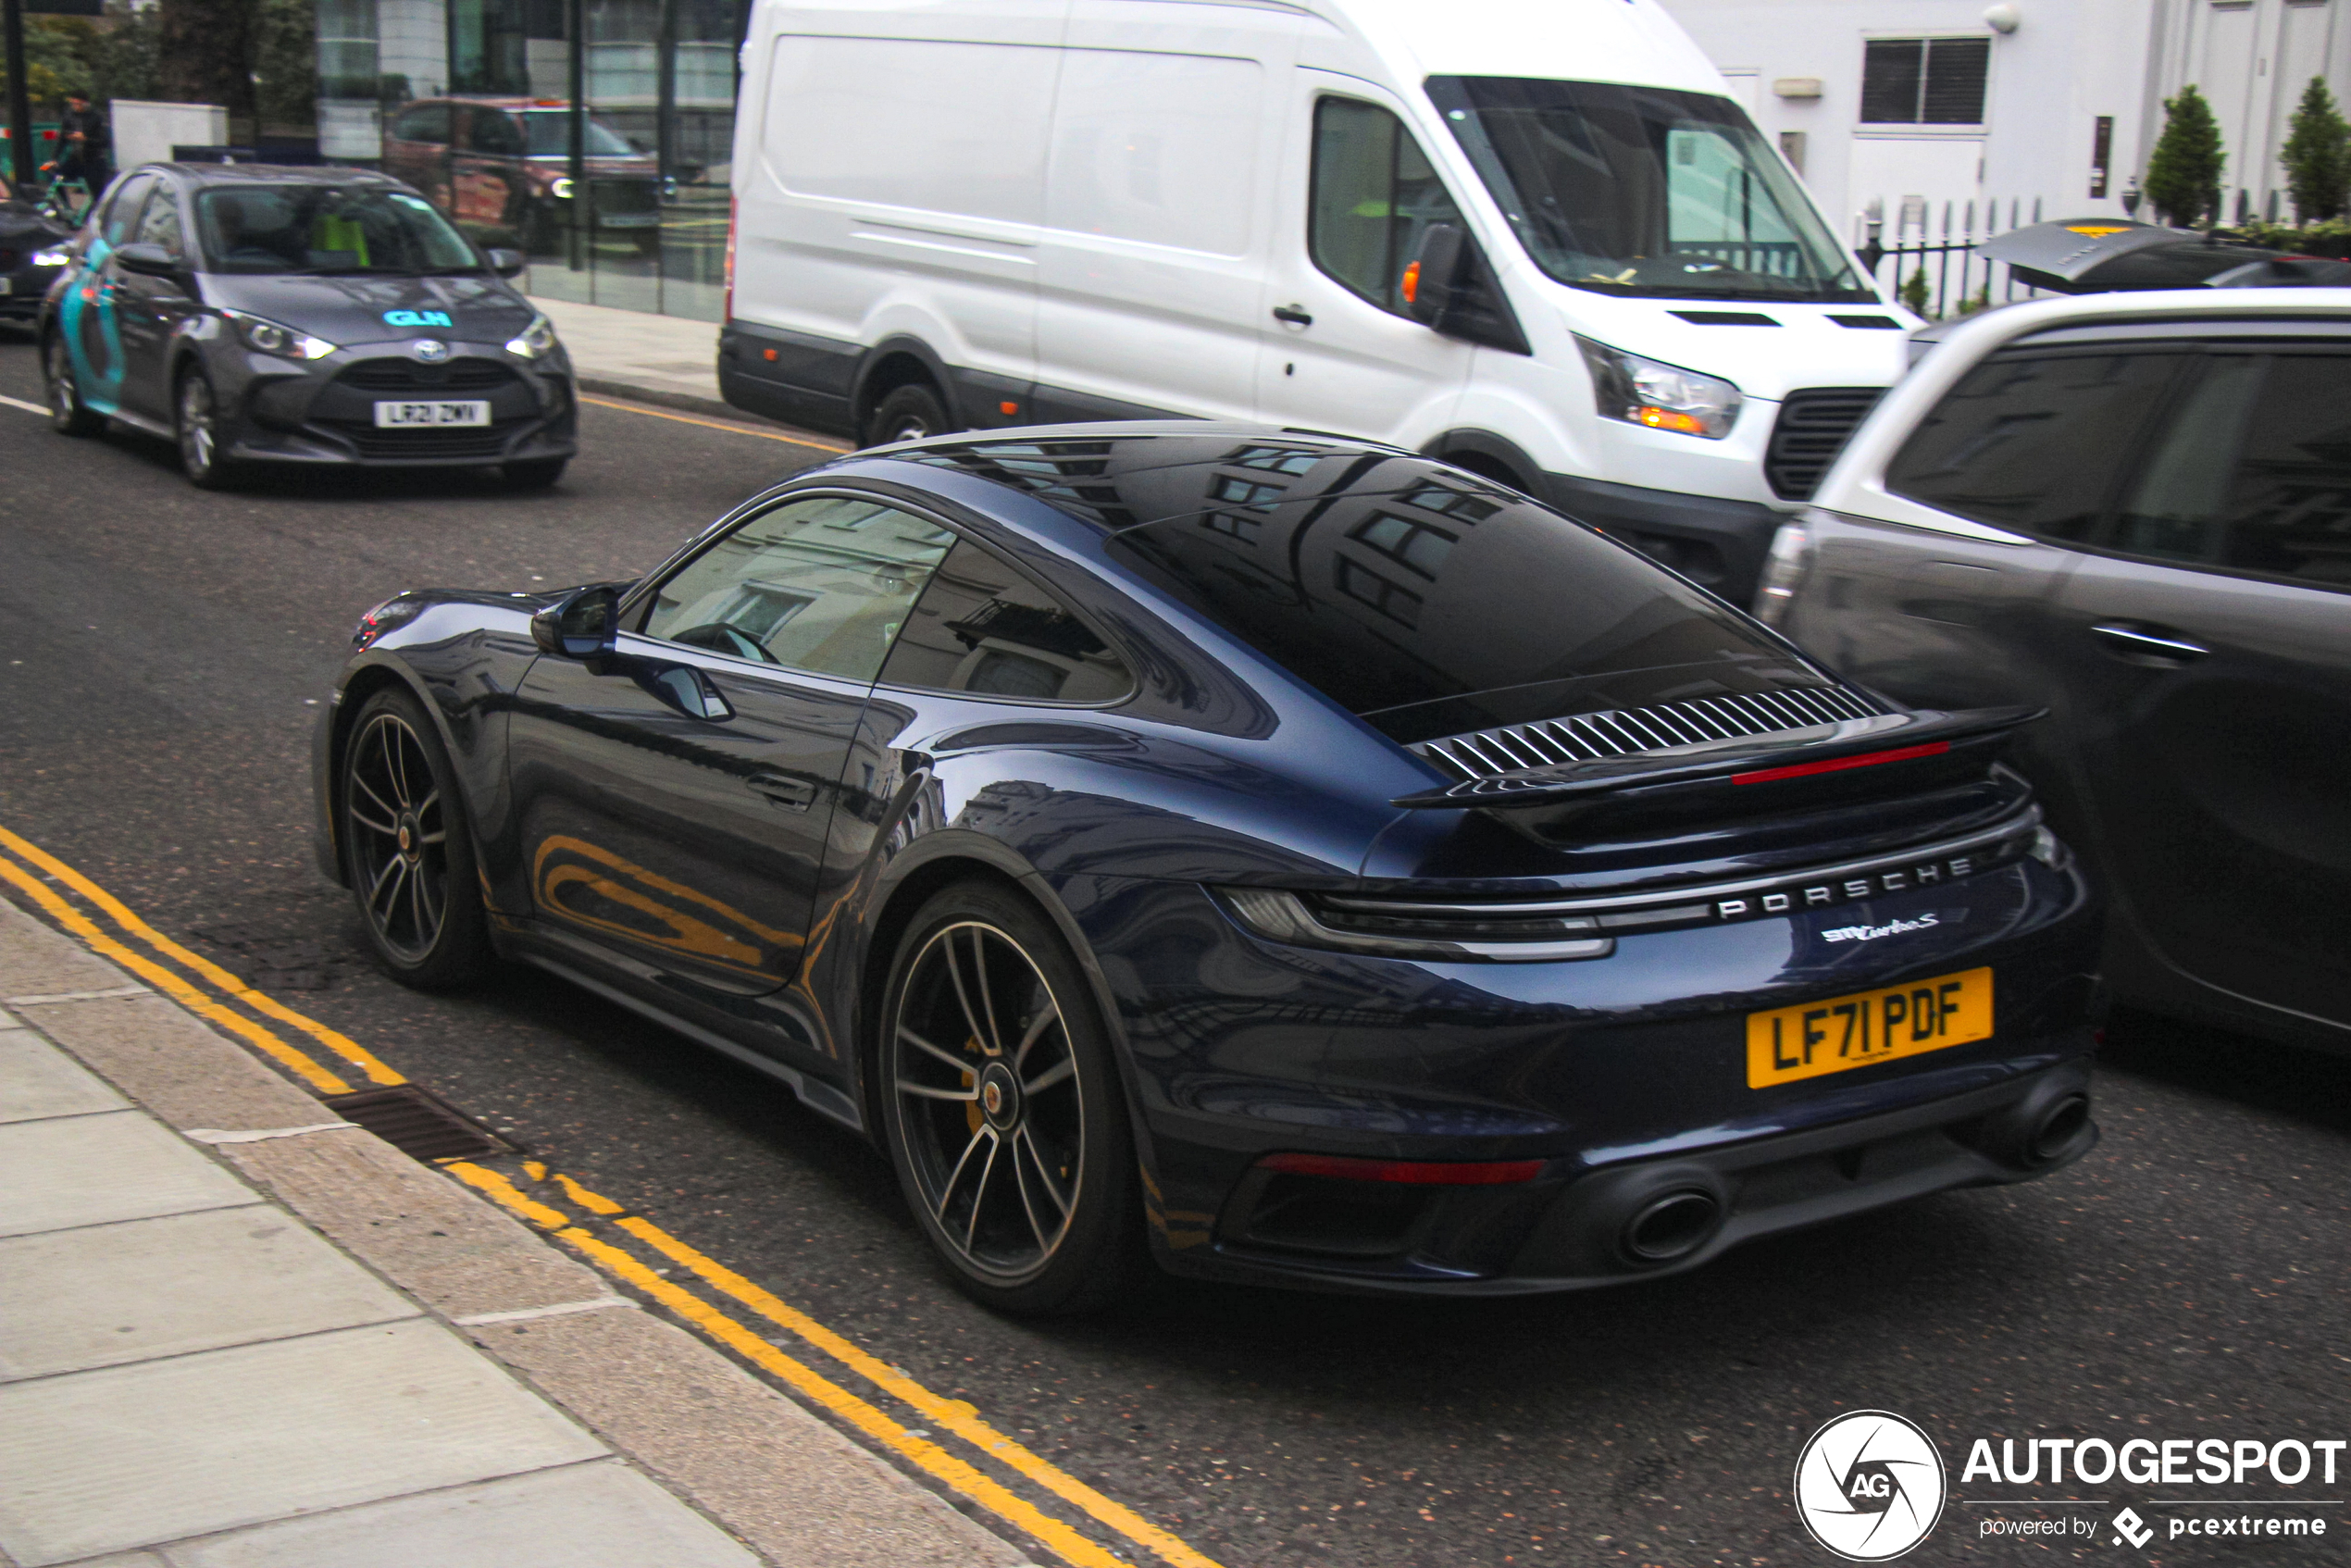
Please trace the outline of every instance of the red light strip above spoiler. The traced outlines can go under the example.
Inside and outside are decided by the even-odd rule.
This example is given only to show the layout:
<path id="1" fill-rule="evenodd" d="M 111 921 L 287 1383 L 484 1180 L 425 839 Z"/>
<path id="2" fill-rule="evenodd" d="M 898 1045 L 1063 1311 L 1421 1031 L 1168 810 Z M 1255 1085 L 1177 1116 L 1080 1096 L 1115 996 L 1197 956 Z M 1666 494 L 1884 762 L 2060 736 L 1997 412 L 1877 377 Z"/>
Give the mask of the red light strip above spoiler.
<path id="1" fill-rule="evenodd" d="M 1390 803 L 1405 809 L 1500 809 L 1596 802 L 1608 797 L 1773 783 L 1992 748 L 2011 730 L 2046 716 L 2046 709 L 2017 706 L 1950 712 L 1925 710 L 1822 727 L 1829 731 L 1751 737 L 1746 740 L 1629 755 L 1467 780 L 1397 797 Z"/>
<path id="2" fill-rule="evenodd" d="M 1928 743 L 1847 757 L 1795 765 L 1732 775 L 1733 785 L 1748 785 L 1870 766 L 1922 757 L 1947 753 L 1951 747 L 1947 740 Z"/>

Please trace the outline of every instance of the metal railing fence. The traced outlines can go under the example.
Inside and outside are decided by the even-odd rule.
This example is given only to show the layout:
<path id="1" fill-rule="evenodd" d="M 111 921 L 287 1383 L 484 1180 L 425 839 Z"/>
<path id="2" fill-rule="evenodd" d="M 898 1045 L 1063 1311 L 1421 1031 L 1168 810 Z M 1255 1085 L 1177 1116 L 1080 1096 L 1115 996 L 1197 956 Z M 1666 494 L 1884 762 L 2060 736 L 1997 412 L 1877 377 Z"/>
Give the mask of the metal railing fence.
<path id="1" fill-rule="evenodd" d="M 1878 284 L 1922 316 L 1937 320 L 2019 299 L 2037 297 L 2039 292 L 2016 279 L 2006 263 L 1991 262 L 1974 255 L 1974 248 L 1996 234 L 2042 220 L 2042 201 L 2034 197 L 2028 209 L 2021 200 L 1947 201 L 1939 205 L 1905 198 L 1889 219 L 1885 197 L 1873 198 L 1856 218 L 1858 255 Z"/>

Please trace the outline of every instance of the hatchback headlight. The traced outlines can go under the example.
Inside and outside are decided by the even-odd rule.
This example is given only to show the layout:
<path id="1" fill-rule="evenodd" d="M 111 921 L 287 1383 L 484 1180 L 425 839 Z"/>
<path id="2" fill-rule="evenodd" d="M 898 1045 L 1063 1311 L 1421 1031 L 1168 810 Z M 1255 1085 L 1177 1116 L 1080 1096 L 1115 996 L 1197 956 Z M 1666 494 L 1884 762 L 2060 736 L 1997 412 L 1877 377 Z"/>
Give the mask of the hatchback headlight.
<path id="1" fill-rule="evenodd" d="M 304 361 L 319 359 L 335 352 L 337 345 L 266 318 L 233 310 L 222 310 L 221 315 L 231 323 L 243 342 L 252 349 L 272 355 Z"/>
<path id="2" fill-rule="evenodd" d="M 543 315 L 536 316 L 526 329 L 504 345 L 507 352 L 526 360 L 536 360 L 552 352 L 557 346 L 557 338 L 551 322 Z"/>
<path id="3" fill-rule="evenodd" d="M 70 249 L 62 245 L 36 251 L 30 256 L 31 266 L 48 268 L 64 267 L 71 261 Z"/>
<path id="4" fill-rule="evenodd" d="M 1603 417 L 1648 428 L 1719 441 L 1731 431 L 1743 398 L 1733 382 L 1609 347 L 1578 335 L 1576 340 L 1593 377 L 1598 410 Z"/>

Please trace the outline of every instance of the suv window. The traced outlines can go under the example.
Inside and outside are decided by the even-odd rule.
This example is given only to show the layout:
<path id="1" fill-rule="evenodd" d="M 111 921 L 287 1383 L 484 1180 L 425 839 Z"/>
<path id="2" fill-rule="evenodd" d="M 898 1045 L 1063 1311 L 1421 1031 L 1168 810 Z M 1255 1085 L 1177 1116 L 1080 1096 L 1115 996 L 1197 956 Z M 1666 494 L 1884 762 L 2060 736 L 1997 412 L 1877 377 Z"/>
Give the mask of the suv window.
<path id="1" fill-rule="evenodd" d="M 830 495 L 790 498 L 744 521 L 679 568 L 657 591 L 643 626 L 645 635 L 749 660 L 859 681 L 874 680 L 907 616 L 955 538 L 952 532 L 924 518 L 868 499 Z"/>
<path id="2" fill-rule="evenodd" d="M 1052 702 L 1102 703 L 1126 696 L 1133 682 L 1124 665 L 1099 637 L 1058 599 L 982 548 L 966 541 L 958 542 L 933 576 L 881 672 L 883 685 Z"/>
<path id="3" fill-rule="evenodd" d="M 525 152 L 522 132 L 513 118 L 501 110 L 478 106 L 473 108 L 470 118 L 470 147 L 475 153 L 498 156 L 523 156 Z"/>
<path id="4" fill-rule="evenodd" d="M 2186 356 L 2179 352 L 2103 349 L 2021 349 L 1992 355 L 1966 374 L 1922 421 L 1887 467 L 1886 484 L 1894 492 L 1962 517 L 2013 531 L 2074 541 L 2084 539 L 2105 513 L 2140 434 Z"/>
<path id="5" fill-rule="evenodd" d="M 2163 563 L 2248 571 L 2295 580 L 2351 588 L 2351 344 L 2333 353 L 2208 355 L 2166 420 L 2162 437 L 2141 462 L 2115 516 L 2093 541 L 2118 553 Z"/>
<path id="6" fill-rule="evenodd" d="M 1400 288 L 1403 268 L 1417 252 L 1423 231 L 1432 224 L 1462 225 L 1460 211 L 1410 131 L 1387 110 L 1358 100 L 1328 96 L 1317 103 L 1310 205 L 1310 251 L 1319 269 L 1370 303 L 1400 316 L 1406 313 Z"/>
<path id="7" fill-rule="evenodd" d="M 452 109 L 447 103 L 419 105 L 403 113 L 394 122 L 391 135 L 399 140 L 432 143 L 447 143 L 451 139 Z"/>

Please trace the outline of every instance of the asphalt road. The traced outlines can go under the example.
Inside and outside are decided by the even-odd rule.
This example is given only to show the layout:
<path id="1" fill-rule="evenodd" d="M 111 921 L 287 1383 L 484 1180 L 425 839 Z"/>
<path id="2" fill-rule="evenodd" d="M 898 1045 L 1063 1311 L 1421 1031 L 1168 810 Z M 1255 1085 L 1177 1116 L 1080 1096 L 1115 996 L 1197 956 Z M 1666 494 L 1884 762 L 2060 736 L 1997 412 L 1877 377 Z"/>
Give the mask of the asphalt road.
<path id="1" fill-rule="evenodd" d="M 68 442 L 33 414 L 0 404 L 0 823 L 67 859 L 171 935 L 356 1038 L 405 1073 L 981 1414 L 1229 1568 L 1457 1568 L 1581 1562 L 1823 1563 L 1791 1512 L 1788 1479 L 1804 1437 L 1841 1411 L 1883 1407 L 1918 1421 L 1943 1444 L 1956 1499 L 2098 1497 L 2104 1507 L 2029 1510 L 1956 1503 L 1914 1561 L 2005 1562 L 2071 1552 L 2113 1562 L 2338 1562 L 2351 1511 L 2332 1506 L 2327 1543 L 2156 1543 L 2114 1557 L 2105 1521 L 2120 1504 L 2168 1498 L 2351 1498 L 2351 1463 L 2336 1487 L 2051 1487 L 1959 1480 L 1972 1437 L 2351 1437 L 2351 1309 L 2344 1291 L 2351 1065 L 2143 1019 L 2118 1020 L 2101 1088 L 2105 1145 L 2078 1167 L 2037 1185 L 1947 1196 L 1735 1253 L 1697 1276 L 1570 1298 L 1434 1305 L 1169 1285 L 1114 1314 L 1073 1325 L 1009 1324 L 965 1303 L 931 1267 L 881 1159 L 767 1082 L 554 979 L 517 970 L 457 997 L 419 998 L 364 964 L 344 899 L 311 868 L 306 738 L 357 613 L 404 585 L 544 586 L 629 575 L 745 494 L 821 453 L 633 411 L 587 409 L 581 458 L 554 492 L 514 495 L 491 477 L 282 479 L 217 496 L 186 486 L 165 446 L 128 435 Z M 1981 1537 L 1982 1518 L 2075 1514 L 2099 1521 L 2079 1547 Z M 32 349 L 0 341 L 0 396 L 40 402 Z"/>

